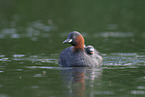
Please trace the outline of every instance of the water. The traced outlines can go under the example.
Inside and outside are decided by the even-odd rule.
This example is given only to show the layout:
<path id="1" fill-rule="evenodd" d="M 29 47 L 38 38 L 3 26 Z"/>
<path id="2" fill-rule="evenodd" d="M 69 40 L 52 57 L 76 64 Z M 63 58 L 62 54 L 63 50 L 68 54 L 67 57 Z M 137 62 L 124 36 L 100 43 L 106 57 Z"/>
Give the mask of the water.
<path id="1" fill-rule="evenodd" d="M 95 1 L 82 0 L 64 1 L 52 0 L 35 1 L 31 0 L 27 1 L 21 0 L 22 1 L 12 0 L 1 0 L 0 3 L 0 69 L 0 97 L 97 97 L 144 97 L 145 93 L 145 84 L 144 86 L 145 78 L 145 47 L 144 43 L 145 39 L 144 5 L 145 1 L 125 0 L 113 1 L 115 0 Z M 61 43 L 66 39 L 68 32 L 76 30 L 80 31 L 83 35 L 85 39 L 86 45 L 92 45 L 101 52 L 103 59 L 102 67 L 98 68 L 84 67 L 71 67 L 63 68 L 58 66 L 58 60 L 60 52 L 65 48 L 69 46 Z"/>

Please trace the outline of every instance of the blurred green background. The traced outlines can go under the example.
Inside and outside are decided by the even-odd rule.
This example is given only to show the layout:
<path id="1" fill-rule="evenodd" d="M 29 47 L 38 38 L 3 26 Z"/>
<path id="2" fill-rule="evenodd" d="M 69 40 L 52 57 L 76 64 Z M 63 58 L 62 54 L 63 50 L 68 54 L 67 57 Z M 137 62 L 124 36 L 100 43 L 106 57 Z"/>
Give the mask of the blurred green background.
<path id="1" fill-rule="evenodd" d="M 144 43 L 145 39 L 145 20 L 144 5 L 145 1 L 141 0 L 140 1 L 132 0 L 89 0 L 91 1 L 85 0 L 41 0 L 43 1 L 37 0 L 30 0 L 28 1 L 24 0 L 18 1 L 20 0 L 0 0 L 0 35 L 1 53 L 5 52 L 3 49 L 7 50 L 6 52 L 12 53 L 10 51 L 18 53 L 24 53 L 29 52 L 34 53 L 38 53 L 44 52 L 49 54 L 52 53 L 59 53 L 69 45 L 63 45 L 62 42 L 67 36 L 69 32 L 76 30 L 81 32 L 84 36 L 86 40 L 86 45 L 91 44 L 101 52 L 103 53 L 118 52 L 145 52 L 145 47 Z"/>

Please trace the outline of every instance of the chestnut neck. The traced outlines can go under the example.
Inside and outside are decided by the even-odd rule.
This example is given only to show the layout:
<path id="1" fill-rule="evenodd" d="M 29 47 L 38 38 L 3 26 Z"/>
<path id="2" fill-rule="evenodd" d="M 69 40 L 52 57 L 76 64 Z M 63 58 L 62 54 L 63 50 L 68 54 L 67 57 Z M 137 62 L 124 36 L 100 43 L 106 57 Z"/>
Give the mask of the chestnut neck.
<path id="1" fill-rule="evenodd" d="M 82 35 L 78 35 L 80 36 L 77 36 L 75 41 L 76 43 L 76 44 L 73 49 L 73 51 L 82 50 L 84 50 L 84 39 Z"/>

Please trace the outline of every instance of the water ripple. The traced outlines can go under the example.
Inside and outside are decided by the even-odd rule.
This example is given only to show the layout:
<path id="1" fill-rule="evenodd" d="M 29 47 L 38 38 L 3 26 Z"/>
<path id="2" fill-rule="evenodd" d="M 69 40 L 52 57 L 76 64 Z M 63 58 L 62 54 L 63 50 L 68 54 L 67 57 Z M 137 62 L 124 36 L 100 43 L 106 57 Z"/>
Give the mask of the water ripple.
<path id="1" fill-rule="evenodd" d="M 0 73 L 3 72 L 5 71 L 0 71 Z"/>
<path id="2" fill-rule="evenodd" d="M 1 59 L 0 60 L 1 61 L 12 61 L 8 59 L 10 58 L 3 58 Z"/>
<path id="3" fill-rule="evenodd" d="M 102 54 L 103 58 L 103 62 L 102 65 L 107 66 L 123 66 L 138 65 L 145 65 L 145 54 L 129 53 L 111 53 L 109 54 Z M 12 57 L 5 57 L 5 55 L 0 55 L 0 61 L 4 62 L 15 61 L 19 61 L 19 64 L 23 64 L 27 61 L 29 61 L 33 63 L 41 65 L 41 64 L 46 63 L 58 64 L 58 56 L 60 55 L 56 54 L 46 55 L 45 54 L 41 55 L 43 54 L 39 55 L 28 55 L 30 56 L 23 54 L 16 54 L 12 55 Z"/>
<path id="4" fill-rule="evenodd" d="M 25 27 L 26 31 L 25 33 L 18 33 L 20 29 L 20 32 L 23 28 L 22 27 L 18 28 L 5 28 L 1 30 L 0 31 L 0 37 L 1 39 L 8 38 L 15 38 L 13 39 L 17 38 L 21 38 L 28 37 L 32 38 L 32 40 L 37 41 L 37 40 L 33 38 L 35 37 L 41 37 L 46 38 L 50 37 L 50 34 L 47 32 L 54 31 L 58 28 L 57 27 L 51 24 L 49 25 L 47 25 L 38 20 L 39 21 L 36 21 L 28 23 L 27 27 L 26 28 Z"/>
<path id="5" fill-rule="evenodd" d="M 145 91 L 141 90 L 133 90 L 132 89 L 131 94 L 145 94 Z"/>
<path id="6" fill-rule="evenodd" d="M 103 38 L 112 37 L 133 37 L 135 35 L 133 33 L 129 32 L 99 32 L 101 33 L 96 33 L 92 36 L 97 37 L 105 37 Z"/>
<path id="7" fill-rule="evenodd" d="M 24 57 L 26 55 L 20 54 L 14 54 L 13 57 Z"/>
<path id="8" fill-rule="evenodd" d="M 145 65 L 145 58 L 144 60 L 145 55 L 139 55 L 136 53 L 109 53 L 111 54 L 106 55 L 108 54 L 103 54 L 104 58 L 103 65 L 106 65 L 111 66 L 109 65 L 116 66 L 121 66 L 119 65 L 123 66 L 136 65 Z"/>

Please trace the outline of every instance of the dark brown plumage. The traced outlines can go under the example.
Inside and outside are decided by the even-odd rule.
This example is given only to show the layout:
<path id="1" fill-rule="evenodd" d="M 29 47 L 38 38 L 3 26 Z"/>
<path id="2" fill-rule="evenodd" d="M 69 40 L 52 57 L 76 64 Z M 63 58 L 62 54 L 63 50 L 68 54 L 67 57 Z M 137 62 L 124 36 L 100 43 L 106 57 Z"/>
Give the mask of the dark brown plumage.
<path id="1" fill-rule="evenodd" d="M 65 49 L 61 52 L 59 60 L 59 65 L 62 66 L 68 67 L 71 66 L 75 66 L 73 67 L 80 66 L 78 67 L 87 66 L 95 66 L 100 67 L 100 65 L 102 61 L 102 57 L 98 54 L 97 50 L 94 49 L 93 54 L 89 54 L 87 51 L 87 47 L 84 46 L 85 41 L 84 40 L 83 36 L 78 32 L 76 31 L 74 31 L 70 33 L 69 34 L 67 38 L 63 43 L 68 43 L 72 45 L 72 46 Z"/>

